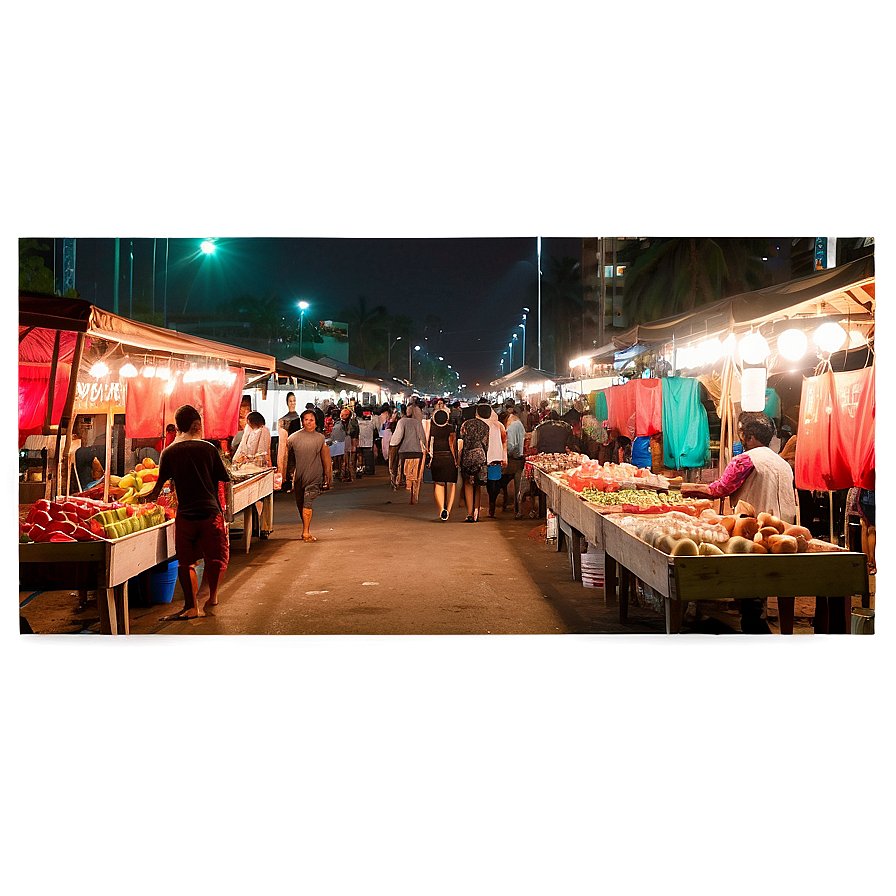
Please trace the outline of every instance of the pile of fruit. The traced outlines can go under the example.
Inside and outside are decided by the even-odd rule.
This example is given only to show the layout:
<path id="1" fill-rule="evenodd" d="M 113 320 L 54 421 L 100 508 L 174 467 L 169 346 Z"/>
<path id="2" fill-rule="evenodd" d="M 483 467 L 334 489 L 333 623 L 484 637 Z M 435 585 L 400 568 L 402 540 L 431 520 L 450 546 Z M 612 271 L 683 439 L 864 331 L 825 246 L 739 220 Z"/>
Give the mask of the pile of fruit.
<path id="1" fill-rule="evenodd" d="M 597 460 L 589 459 L 582 462 L 580 466 L 567 470 L 558 477 L 574 490 L 580 492 L 586 489 L 611 492 L 621 489 L 643 490 L 649 488 L 668 491 L 671 482 L 666 477 L 654 474 L 646 468 L 639 468 L 631 464 L 620 464 L 606 463 L 602 465 Z"/>
<path id="2" fill-rule="evenodd" d="M 697 518 L 675 511 L 668 513 L 661 517 L 649 520 L 627 517 L 619 520 L 618 524 L 646 543 L 672 556 L 760 553 L 799 553 L 809 551 L 810 531 L 804 527 L 788 524 L 768 513 L 757 513 L 750 503 L 740 501 L 732 515 L 720 516 L 711 509 L 703 510 Z"/>
<path id="3" fill-rule="evenodd" d="M 54 500 L 39 499 L 31 508 L 25 520 L 20 523 L 20 542 L 64 542 L 89 541 L 101 538 L 112 539 L 163 523 L 171 515 L 165 508 L 155 504 L 140 505 L 98 501 L 80 496 L 71 496 Z"/>
<path id="4" fill-rule="evenodd" d="M 152 491 L 158 479 L 158 473 L 157 464 L 152 459 L 147 457 L 130 472 L 121 477 L 110 476 L 110 484 L 125 491 L 118 500 L 124 504 L 136 502 L 140 497 L 144 497 Z"/>

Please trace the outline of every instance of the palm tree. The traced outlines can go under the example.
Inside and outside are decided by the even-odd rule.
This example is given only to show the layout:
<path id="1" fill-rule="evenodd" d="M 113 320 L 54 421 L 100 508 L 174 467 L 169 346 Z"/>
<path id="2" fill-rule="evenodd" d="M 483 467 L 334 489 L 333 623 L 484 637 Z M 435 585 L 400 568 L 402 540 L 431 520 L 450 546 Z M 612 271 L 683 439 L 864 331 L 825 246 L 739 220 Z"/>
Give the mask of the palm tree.
<path id="1" fill-rule="evenodd" d="M 769 255 L 771 239 L 692 238 L 651 238 L 645 241 L 628 241 L 619 253 L 617 261 L 627 263 L 624 292 L 627 315 L 631 323 L 643 323 L 686 312 L 721 298 L 769 285 L 773 281 L 761 262 L 762 255 Z"/>
<path id="2" fill-rule="evenodd" d="M 380 304 L 368 310 L 366 296 L 360 295 L 357 300 L 357 304 L 341 311 L 341 319 L 347 323 L 349 328 L 349 362 L 363 369 L 368 369 L 367 360 L 373 360 L 371 348 L 386 335 L 390 317 L 385 307 Z"/>
<path id="3" fill-rule="evenodd" d="M 555 372 L 562 374 L 571 354 L 580 353 L 582 348 L 582 324 L 584 303 L 581 262 L 571 258 L 564 258 L 558 261 L 551 257 L 546 278 L 543 283 L 543 292 L 549 304 L 548 319 L 553 323 L 547 340 L 552 343 L 553 368 Z"/>

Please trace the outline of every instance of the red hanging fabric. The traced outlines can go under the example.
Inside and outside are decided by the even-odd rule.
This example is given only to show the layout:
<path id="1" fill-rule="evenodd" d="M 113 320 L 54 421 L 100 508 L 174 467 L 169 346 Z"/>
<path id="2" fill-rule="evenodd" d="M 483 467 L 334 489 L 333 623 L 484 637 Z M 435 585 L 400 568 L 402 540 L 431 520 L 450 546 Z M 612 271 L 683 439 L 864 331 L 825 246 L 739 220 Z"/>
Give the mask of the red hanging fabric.
<path id="1" fill-rule="evenodd" d="M 800 419 L 795 460 L 795 484 L 800 489 L 830 491 L 855 487 L 874 488 L 874 426 L 875 408 L 873 367 L 857 371 L 849 371 L 836 374 L 829 370 L 819 376 L 806 378 L 803 383 L 800 407 Z"/>
<path id="2" fill-rule="evenodd" d="M 204 382 L 184 382 L 180 376 L 175 378 L 173 388 L 168 392 L 169 383 L 158 378 L 133 377 L 128 381 L 126 405 L 126 435 L 131 438 L 145 438 L 160 437 L 164 432 L 166 422 L 173 422 L 176 410 L 183 405 L 188 404 L 196 408 L 202 417 L 204 438 L 220 439 L 229 437 L 237 431 L 243 379 L 241 370 L 230 369 L 236 376 L 233 385 Z"/>
<path id="3" fill-rule="evenodd" d="M 648 436 L 661 431 L 662 425 L 662 397 L 661 380 L 657 378 L 632 380 L 623 385 L 610 387 L 606 392 L 609 428 L 615 428 L 623 435 L 633 439 L 638 436 Z"/>
<path id="4" fill-rule="evenodd" d="M 18 377 L 18 412 L 19 446 L 23 445 L 28 435 L 41 433 L 45 419 L 49 393 L 50 364 L 30 364 L 19 364 Z M 53 408 L 50 423 L 57 426 L 61 419 L 68 393 L 71 371 L 71 364 L 58 363 L 55 378 Z"/>
<path id="5" fill-rule="evenodd" d="M 164 433 L 165 419 L 163 414 L 165 402 L 164 390 L 165 382 L 158 378 L 152 377 L 135 376 L 127 379 L 125 407 L 125 435 L 130 438 L 157 438 Z"/>
<path id="6" fill-rule="evenodd" d="M 875 474 L 874 447 L 875 425 L 874 369 L 870 367 L 859 370 L 834 373 L 835 393 L 835 412 L 832 418 L 832 446 L 838 457 L 838 466 L 842 465 L 850 470 L 850 485 L 867 489 L 874 489 Z"/>

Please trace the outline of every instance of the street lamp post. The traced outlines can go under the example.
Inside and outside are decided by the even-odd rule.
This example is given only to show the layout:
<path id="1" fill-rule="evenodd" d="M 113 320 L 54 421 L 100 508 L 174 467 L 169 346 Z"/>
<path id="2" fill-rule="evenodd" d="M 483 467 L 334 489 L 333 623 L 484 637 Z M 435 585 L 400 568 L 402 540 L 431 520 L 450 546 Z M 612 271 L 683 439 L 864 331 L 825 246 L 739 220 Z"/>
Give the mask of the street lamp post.
<path id="1" fill-rule="evenodd" d="M 526 364 L 525 342 L 526 338 L 526 325 L 527 313 L 528 309 L 524 309 L 523 318 L 522 323 L 518 325 L 522 330 L 523 334 L 522 343 L 522 365 Z"/>
<path id="2" fill-rule="evenodd" d="M 391 333 L 387 331 L 387 340 L 388 344 L 387 353 L 387 365 L 389 374 L 391 375 L 391 348 L 403 337 L 397 336 L 395 341 L 391 341 Z"/>
<path id="3" fill-rule="evenodd" d="M 301 309 L 300 322 L 300 348 L 299 357 L 302 357 L 303 345 L 303 323 L 305 310 L 309 307 L 309 303 L 306 301 L 300 301 L 297 306 Z"/>
<path id="4" fill-rule="evenodd" d="M 541 355 L 542 341 L 541 316 L 541 278 L 542 274 L 541 269 L 541 236 L 537 237 L 537 273 L 538 323 L 538 370 L 542 369 L 542 359 Z"/>

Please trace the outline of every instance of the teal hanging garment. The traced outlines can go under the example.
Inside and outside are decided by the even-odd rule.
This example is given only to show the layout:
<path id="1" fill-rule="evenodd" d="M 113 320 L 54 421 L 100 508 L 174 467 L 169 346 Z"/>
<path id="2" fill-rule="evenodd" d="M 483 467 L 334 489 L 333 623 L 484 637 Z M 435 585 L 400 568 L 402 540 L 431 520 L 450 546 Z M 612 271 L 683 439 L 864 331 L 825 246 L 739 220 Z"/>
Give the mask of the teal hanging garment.
<path id="1" fill-rule="evenodd" d="M 766 404 L 763 412 L 773 420 L 780 420 L 781 416 L 781 400 L 779 395 L 773 388 L 767 387 L 765 391 L 766 399 Z"/>
<path id="2" fill-rule="evenodd" d="M 608 419 L 608 406 L 605 390 L 596 391 L 594 406 L 594 415 L 598 422 L 602 424 Z"/>
<path id="3" fill-rule="evenodd" d="M 700 399 L 699 384 L 695 379 L 680 377 L 663 377 L 662 382 L 662 412 L 663 462 L 666 467 L 676 469 L 701 467 L 710 463 L 710 444 L 707 412 Z"/>

